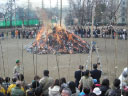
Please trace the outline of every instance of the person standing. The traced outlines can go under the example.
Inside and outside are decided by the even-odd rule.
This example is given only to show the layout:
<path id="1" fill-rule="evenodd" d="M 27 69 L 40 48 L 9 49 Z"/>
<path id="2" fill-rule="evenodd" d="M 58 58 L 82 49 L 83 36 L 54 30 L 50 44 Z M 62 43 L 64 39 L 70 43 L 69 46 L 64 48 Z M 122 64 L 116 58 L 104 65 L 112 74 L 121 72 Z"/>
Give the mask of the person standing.
<path id="1" fill-rule="evenodd" d="M 41 78 L 39 82 L 42 89 L 42 92 L 44 96 L 48 96 L 48 88 L 53 85 L 54 81 L 50 76 L 49 78 L 49 71 L 48 70 L 44 70 L 43 75 L 45 76 Z"/>
<path id="2" fill-rule="evenodd" d="M 75 78 L 75 82 L 77 88 L 79 84 L 79 82 L 81 78 L 84 74 L 83 69 L 84 67 L 81 65 L 79 65 L 79 70 L 77 72 L 76 70 L 74 76 Z"/>
<path id="3" fill-rule="evenodd" d="M 14 77 L 16 77 L 20 74 L 22 74 L 22 69 L 20 65 L 20 60 L 16 60 L 16 66 L 15 66 L 13 71 Z"/>
<path id="4" fill-rule="evenodd" d="M 100 83 L 101 73 L 102 73 L 100 69 L 99 71 L 97 68 L 97 64 L 93 64 L 93 69 L 95 70 L 90 71 L 91 75 L 91 76 L 93 79 L 97 79 L 97 82 Z"/>
<path id="5" fill-rule="evenodd" d="M 94 83 L 92 77 L 90 77 L 90 71 L 88 70 L 86 70 L 84 74 L 84 76 L 82 76 L 80 82 L 79 80 L 80 83 L 78 87 L 80 91 L 81 86 L 83 90 L 85 88 L 90 88 L 91 89 Z"/>

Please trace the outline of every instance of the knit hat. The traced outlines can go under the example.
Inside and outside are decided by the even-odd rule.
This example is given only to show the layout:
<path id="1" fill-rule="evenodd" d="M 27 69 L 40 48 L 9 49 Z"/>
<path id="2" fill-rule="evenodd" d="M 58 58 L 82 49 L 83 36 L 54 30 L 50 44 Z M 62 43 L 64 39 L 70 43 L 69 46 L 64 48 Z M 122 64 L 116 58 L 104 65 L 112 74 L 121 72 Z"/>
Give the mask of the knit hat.
<path id="1" fill-rule="evenodd" d="M 16 60 L 16 63 L 19 63 L 20 61 L 21 60 Z"/>
<path id="2" fill-rule="evenodd" d="M 95 87 L 93 91 L 93 93 L 97 94 L 95 95 L 100 95 L 102 93 L 100 89 L 97 87 Z"/>

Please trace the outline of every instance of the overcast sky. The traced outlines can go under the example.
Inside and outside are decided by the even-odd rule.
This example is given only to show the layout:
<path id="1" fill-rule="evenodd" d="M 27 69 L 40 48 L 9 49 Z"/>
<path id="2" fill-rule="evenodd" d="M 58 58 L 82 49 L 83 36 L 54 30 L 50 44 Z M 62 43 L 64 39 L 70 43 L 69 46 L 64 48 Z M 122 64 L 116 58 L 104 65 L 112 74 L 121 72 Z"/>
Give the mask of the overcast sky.
<path id="1" fill-rule="evenodd" d="M 42 0 L 29 0 L 31 3 L 33 7 L 41 7 L 42 1 Z M 16 2 L 17 4 L 22 6 L 23 7 L 27 6 L 27 4 L 28 0 L 16 0 Z M 44 3 L 44 6 L 48 8 L 49 6 L 50 8 L 50 0 L 43 0 Z M 57 4 L 57 0 L 51 0 L 51 7 L 55 7 Z M 67 7 L 68 5 L 68 0 L 62 0 L 63 4 L 63 7 Z M 0 0 L 0 3 L 5 3 L 9 0 Z M 59 2 L 59 6 L 60 4 L 60 0 L 58 0 Z"/>

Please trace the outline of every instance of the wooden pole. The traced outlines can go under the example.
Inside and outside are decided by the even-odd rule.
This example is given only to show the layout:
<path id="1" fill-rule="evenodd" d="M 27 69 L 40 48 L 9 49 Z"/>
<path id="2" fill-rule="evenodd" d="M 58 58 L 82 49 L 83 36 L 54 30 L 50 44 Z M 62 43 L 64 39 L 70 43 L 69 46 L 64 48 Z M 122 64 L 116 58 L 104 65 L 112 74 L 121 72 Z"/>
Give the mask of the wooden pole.
<path id="1" fill-rule="evenodd" d="M 90 54 L 91 56 L 90 57 L 91 69 L 92 71 L 92 49 L 93 43 L 92 45 L 93 39 L 93 34 L 94 22 L 94 15 L 95 9 L 95 5 L 91 6 L 93 7 L 92 10 L 92 20 L 91 33 L 91 45 Z M 95 4 L 95 1 L 94 2 Z"/>
<path id="2" fill-rule="evenodd" d="M 5 78 L 5 66 L 3 53 L 3 49 L 1 41 L 1 39 L 0 39 L 1 51 L 2 60 L 3 66 L 4 76 Z"/>
<path id="3" fill-rule="evenodd" d="M 57 53 L 56 55 L 56 62 L 57 64 L 58 76 L 60 80 L 60 74 L 59 67 L 59 63 Z"/>
<path id="4" fill-rule="evenodd" d="M 60 4 L 61 2 L 60 7 L 60 26 L 62 26 L 62 0 L 60 0 Z"/>

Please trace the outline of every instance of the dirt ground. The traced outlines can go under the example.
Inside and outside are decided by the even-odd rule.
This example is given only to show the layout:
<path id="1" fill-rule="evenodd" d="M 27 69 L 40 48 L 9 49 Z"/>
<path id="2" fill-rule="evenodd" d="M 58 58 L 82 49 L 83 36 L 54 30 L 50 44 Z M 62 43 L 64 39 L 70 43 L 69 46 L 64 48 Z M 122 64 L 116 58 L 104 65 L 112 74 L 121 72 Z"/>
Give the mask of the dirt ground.
<path id="1" fill-rule="evenodd" d="M 65 77 L 66 77 L 67 81 L 72 80 L 74 80 L 74 71 L 78 70 L 78 66 L 81 65 L 86 65 L 86 61 L 89 60 L 88 57 L 89 54 L 74 54 L 68 55 L 70 54 L 56 55 L 58 56 L 50 54 L 46 55 L 34 55 L 34 60 L 33 58 L 33 54 L 29 53 L 24 49 L 23 52 L 23 58 L 22 57 L 22 44 L 24 46 L 28 44 L 34 40 L 32 39 L 11 39 L 9 36 L 8 40 L 6 37 L 5 40 L 1 40 L 2 44 L 3 53 L 4 63 L 4 67 L 3 66 L 3 62 L 1 48 L 0 46 L 0 76 L 4 77 L 4 69 L 5 67 L 5 76 L 9 76 L 12 77 L 13 75 L 13 67 L 15 66 L 15 62 L 18 58 L 19 59 L 21 60 L 21 65 L 24 66 L 24 73 L 26 82 L 30 82 L 32 81 L 35 74 L 34 73 L 34 68 L 36 72 L 37 70 L 37 76 L 38 74 L 41 78 L 43 75 L 43 70 L 48 68 L 50 72 L 50 76 L 54 78 Z M 109 78 L 111 81 L 112 82 L 114 78 L 118 77 L 122 71 L 124 67 L 128 67 L 128 41 L 126 40 L 117 40 L 117 48 L 116 45 L 115 40 L 111 39 L 108 39 L 98 38 L 93 40 L 96 41 L 96 42 L 99 49 L 99 53 L 102 67 L 103 72 L 102 79 L 105 78 Z M 97 57 L 95 52 L 93 52 L 92 59 L 92 63 L 97 63 Z M 91 69 L 91 64 L 88 64 L 88 69 Z M 90 40 L 89 38 L 85 38 L 86 41 L 90 42 Z M 34 66 L 33 63 L 33 59 L 34 61 Z M 57 66 L 57 62 L 58 60 L 58 64 Z M 22 63 L 22 58 L 23 60 L 23 62 Z M 56 59 L 57 56 L 57 61 Z M 37 69 L 36 67 L 37 64 Z M 106 44 L 106 48 L 105 46 Z M 59 69 L 59 73 L 58 71 Z"/>

